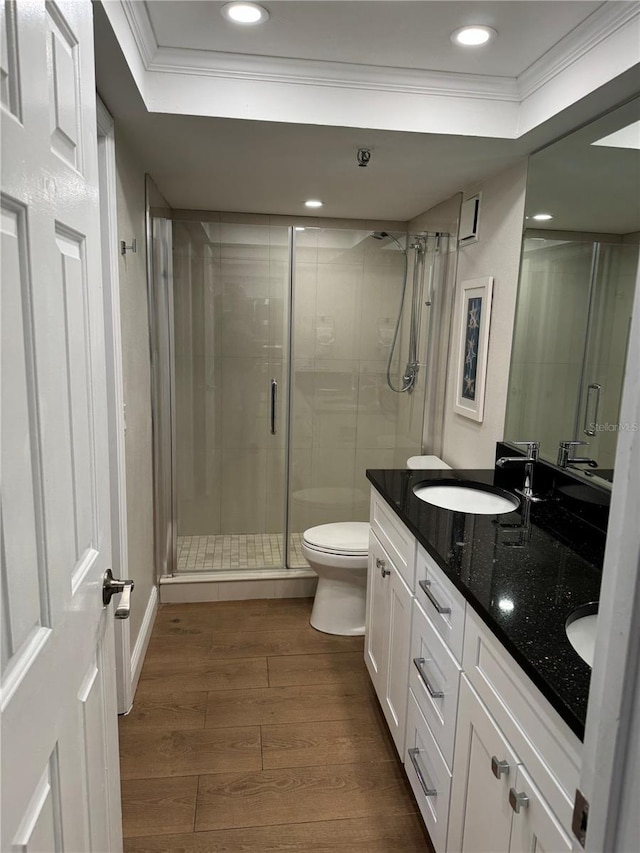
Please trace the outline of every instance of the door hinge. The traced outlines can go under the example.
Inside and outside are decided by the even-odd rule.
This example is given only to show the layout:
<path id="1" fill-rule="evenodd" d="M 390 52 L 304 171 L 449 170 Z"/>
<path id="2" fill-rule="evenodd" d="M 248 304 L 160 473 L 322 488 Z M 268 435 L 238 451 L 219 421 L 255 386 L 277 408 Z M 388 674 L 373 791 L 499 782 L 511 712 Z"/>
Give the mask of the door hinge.
<path id="1" fill-rule="evenodd" d="M 588 823 L 589 803 L 584 794 L 577 788 L 576 793 L 572 821 L 572 829 L 574 834 L 583 848 L 585 847 L 587 828 Z"/>

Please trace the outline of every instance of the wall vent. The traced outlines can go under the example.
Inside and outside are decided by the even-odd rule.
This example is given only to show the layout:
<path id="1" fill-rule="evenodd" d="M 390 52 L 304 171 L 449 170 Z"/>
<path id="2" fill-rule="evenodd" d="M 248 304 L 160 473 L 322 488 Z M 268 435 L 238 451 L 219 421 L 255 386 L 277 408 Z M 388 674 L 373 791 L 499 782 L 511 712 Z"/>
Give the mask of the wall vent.
<path id="1" fill-rule="evenodd" d="M 479 218 L 481 198 L 481 193 L 479 193 L 463 201 L 461 208 L 461 213 L 459 233 L 459 245 L 464 246 L 478 241 L 479 222 Z"/>

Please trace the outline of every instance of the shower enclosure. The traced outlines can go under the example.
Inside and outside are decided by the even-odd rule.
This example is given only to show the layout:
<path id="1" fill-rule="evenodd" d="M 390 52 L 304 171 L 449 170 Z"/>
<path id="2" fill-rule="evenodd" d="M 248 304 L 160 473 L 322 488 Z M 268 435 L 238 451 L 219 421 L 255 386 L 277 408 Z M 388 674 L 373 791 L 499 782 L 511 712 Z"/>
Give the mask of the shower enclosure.
<path id="1" fill-rule="evenodd" d="M 443 298 L 438 283 L 444 280 L 448 243 L 446 235 L 409 235 L 396 232 L 375 240 L 370 230 L 284 226 L 274 217 L 211 216 L 193 220 L 176 212 L 172 222 L 173 270 L 167 262 L 152 272 L 153 288 L 165 289 L 165 298 L 152 294 L 152 307 L 162 306 L 155 324 L 155 351 L 168 354 L 173 374 L 171 390 L 164 393 L 165 414 L 157 440 L 164 448 L 164 470 L 171 469 L 171 500 L 164 499 L 160 542 L 167 574 L 243 570 L 307 569 L 299 547 L 304 529 L 332 521 L 368 519 L 369 495 L 365 469 L 404 466 L 408 456 L 421 452 L 428 368 L 425 364 L 433 309 L 423 306 Z M 411 339 L 418 354 L 415 386 L 407 393 L 393 393 L 387 382 L 387 364 L 397 326 L 397 343 L 389 372 L 401 386 Z M 167 220 L 154 221 L 155 234 L 166 236 Z M 402 316 L 397 324 L 405 277 L 405 258 L 407 283 Z"/>
<path id="2" fill-rule="evenodd" d="M 560 440 L 583 441 L 588 447 L 578 448 L 578 456 L 591 458 L 598 467 L 586 467 L 586 472 L 610 481 L 613 473 L 621 396 L 638 262 L 638 242 L 625 242 L 617 235 L 601 235 L 595 240 L 592 235 L 546 232 L 544 237 L 532 231 L 525 234 L 516 316 L 504 438 L 510 442 L 530 434 L 540 441 L 540 455 L 554 463 L 556 459 Z"/>

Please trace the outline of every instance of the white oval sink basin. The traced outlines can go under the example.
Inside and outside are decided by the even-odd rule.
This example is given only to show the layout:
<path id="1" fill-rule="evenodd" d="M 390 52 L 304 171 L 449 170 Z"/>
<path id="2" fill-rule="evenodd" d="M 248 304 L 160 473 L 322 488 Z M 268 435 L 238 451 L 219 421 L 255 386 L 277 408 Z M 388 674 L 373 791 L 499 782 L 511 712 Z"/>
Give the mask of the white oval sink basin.
<path id="1" fill-rule="evenodd" d="M 499 514 L 511 512 L 519 507 L 520 502 L 518 498 L 500 490 L 493 491 L 461 485 L 454 485 L 426 484 L 415 485 L 413 493 L 421 500 L 432 505 L 449 510 L 473 514 Z"/>
<path id="2" fill-rule="evenodd" d="M 597 604 L 589 604 L 574 612 L 567 620 L 565 627 L 566 634 L 572 646 L 584 661 L 592 668 L 593 663 L 597 623 Z"/>

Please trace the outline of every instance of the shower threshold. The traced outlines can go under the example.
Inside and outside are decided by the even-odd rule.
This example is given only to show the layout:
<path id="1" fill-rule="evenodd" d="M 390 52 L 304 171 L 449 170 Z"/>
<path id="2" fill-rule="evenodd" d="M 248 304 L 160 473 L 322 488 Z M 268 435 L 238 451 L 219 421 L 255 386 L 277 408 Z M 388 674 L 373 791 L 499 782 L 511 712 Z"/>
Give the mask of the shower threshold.
<path id="1" fill-rule="evenodd" d="M 177 573 L 220 572 L 249 569 L 282 569 L 284 565 L 283 544 L 283 534 L 229 534 L 186 536 L 177 536 Z M 302 533 L 295 533 L 291 535 L 290 550 L 290 568 L 310 568 L 301 551 Z"/>

